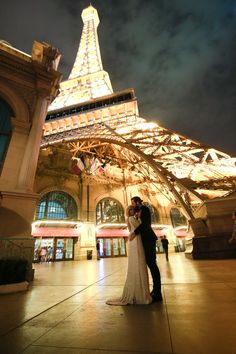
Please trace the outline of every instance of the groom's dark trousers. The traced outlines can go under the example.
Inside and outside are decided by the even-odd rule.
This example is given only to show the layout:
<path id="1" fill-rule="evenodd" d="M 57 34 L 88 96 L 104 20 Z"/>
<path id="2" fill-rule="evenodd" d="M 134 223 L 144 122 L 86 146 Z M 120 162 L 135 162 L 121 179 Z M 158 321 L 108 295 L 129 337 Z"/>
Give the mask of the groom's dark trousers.
<path id="1" fill-rule="evenodd" d="M 151 226 L 151 217 L 149 209 L 147 206 L 141 205 L 141 214 L 140 218 L 142 223 L 133 231 L 136 235 L 140 234 L 145 253 L 146 263 L 151 273 L 153 281 L 153 296 L 160 296 L 161 292 L 161 279 L 159 269 L 156 263 L 156 242 L 157 238 Z"/>

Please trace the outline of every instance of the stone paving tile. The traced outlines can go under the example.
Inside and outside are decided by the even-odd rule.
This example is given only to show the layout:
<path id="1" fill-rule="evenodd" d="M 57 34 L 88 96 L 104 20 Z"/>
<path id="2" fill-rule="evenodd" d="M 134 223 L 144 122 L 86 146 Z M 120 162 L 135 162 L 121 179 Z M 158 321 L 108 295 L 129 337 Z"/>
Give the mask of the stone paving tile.
<path id="1" fill-rule="evenodd" d="M 0 333 L 8 333 L 0 336 L 0 352 L 4 354 L 32 353 L 103 354 L 137 353 L 194 354 L 235 354 L 236 312 L 236 260 L 225 260 L 195 261 L 188 259 L 182 253 L 176 254 L 172 253 L 168 264 L 162 255 L 158 256 L 158 263 L 162 278 L 163 303 L 143 306 L 110 306 L 105 304 L 106 299 L 117 296 L 122 292 L 127 266 L 127 258 L 121 258 L 59 263 L 35 265 L 35 279 L 27 292 L 0 296 Z"/>

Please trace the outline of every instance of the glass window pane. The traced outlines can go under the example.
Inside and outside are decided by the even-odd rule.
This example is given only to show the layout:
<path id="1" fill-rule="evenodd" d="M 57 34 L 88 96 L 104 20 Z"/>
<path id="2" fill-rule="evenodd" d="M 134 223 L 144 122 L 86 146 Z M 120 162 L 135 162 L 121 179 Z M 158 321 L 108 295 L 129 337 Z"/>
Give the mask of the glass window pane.
<path id="1" fill-rule="evenodd" d="M 105 239 L 105 244 L 104 251 L 106 256 L 111 256 L 111 248 L 110 239 Z"/>
<path id="2" fill-rule="evenodd" d="M 99 239 L 100 249 L 100 257 L 104 257 L 104 250 L 103 243 L 103 239 Z"/>
<path id="3" fill-rule="evenodd" d="M 55 259 L 58 260 L 62 260 L 64 257 L 63 258 L 64 254 L 64 239 L 57 239 L 56 242 L 56 252 Z"/>
<path id="4" fill-rule="evenodd" d="M 0 99 L 0 163 L 3 164 L 4 158 L 5 158 L 8 147 L 10 141 L 12 130 L 11 119 L 14 115 L 10 107 L 4 100 Z"/>
<path id="5" fill-rule="evenodd" d="M 124 256 L 125 254 L 126 256 L 125 243 L 125 242 L 123 238 L 121 238 L 120 240 L 119 238 L 120 244 L 120 255 Z"/>
<path id="6" fill-rule="evenodd" d="M 5 153 L 7 145 L 8 147 L 8 143 L 10 139 L 10 137 L 9 136 L 1 135 L 0 136 L 0 161 L 3 160 Z"/>
<path id="7" fill-rule="evenodd" d="M 77 219 L 77 207 L 76 203 L 72 197 L 68 194 L 64 192 L 58 192 L 51 192 L 42 197 L 37 206 L 36 215 L 36 220 L 39 219 L 66 219 L 73 220 Z"/>
<path id="8" fill-rule="evenodd" d="M 99 202 L 96 208 L 96 218 L 97 224 L 106 223 L 118 223 L 125 222 L 124 211 L 124 210 L 121 204 L 117 201 L 111 198 L 105 198 Z"/>
<path id="9" fill-rule="evenodd" d="M 181 213 L 179 209 L 175 208 L 172 208 L 170 211 L 170 215 L 173 227 L 182 226 L 182 225 L 186 225 L 187 223 L 185 216 Z"/>
<path id="10" fill-rule="evenodd" d="M 118 240 L 118 239 L 113 238 L 113 254 L 114 256 L 118 256 L 119 255 Z"/>
<path id="11" fill-rule="evenodd" d="M 65 258 L 68 259 L 73 259 L 73 239 L 66 239 L 66 249 Z"/>
<path id="12" fill-rule="evenodd" d="M 35 239 L 34 252 L 34 261 L 39 262 L 40 258 L 40 251 L 41 239 Z"/>

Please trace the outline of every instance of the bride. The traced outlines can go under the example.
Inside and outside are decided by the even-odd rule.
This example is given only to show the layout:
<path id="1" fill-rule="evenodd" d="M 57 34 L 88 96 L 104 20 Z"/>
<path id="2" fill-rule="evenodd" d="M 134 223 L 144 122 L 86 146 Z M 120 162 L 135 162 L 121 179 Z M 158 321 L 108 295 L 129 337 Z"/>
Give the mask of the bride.
<path id="1" fill-rule="evenodd" d="M 137 236 L 131 237 L 129 235 L 128 248 L 128 266 L 126 279 L 121 298 L 107 300 L 105 304 L 112 305 L 117 305 L 140 304 L 150 304 L 152 300 L 149 289 L 148 274 L 143 246 L 142 244 L 141 237 Z M 140 214 L 140 207 L 129 206 L 127 210 L 127 215 L 128 217 L 127 222 L 130 233 L 136 229 L 139 226 L 140 222 L 139 218 Z"/>

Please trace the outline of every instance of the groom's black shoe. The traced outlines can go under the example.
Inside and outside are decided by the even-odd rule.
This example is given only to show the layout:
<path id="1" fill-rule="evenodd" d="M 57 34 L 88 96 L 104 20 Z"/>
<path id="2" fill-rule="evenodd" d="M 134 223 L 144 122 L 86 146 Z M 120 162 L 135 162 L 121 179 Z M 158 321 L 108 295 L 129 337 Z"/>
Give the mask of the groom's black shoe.
<path id="1" fill-rule="evenodd" d="M 161 302 L 163 301 L 162 294 L 161 293 L 157 294 L 152 293 L 151 295 L 152 297 L 152 303 Z"/>
<path id="2" fill-rule="evenodd" d="M 156 296 L 160 296 L 162 299 L 162 296 L 161 291 L 157 292 L 156 293 L 153 289 L 150 293 L 151 297 Z"/>

